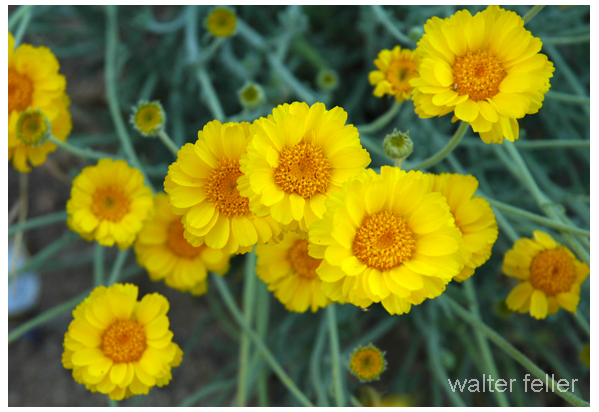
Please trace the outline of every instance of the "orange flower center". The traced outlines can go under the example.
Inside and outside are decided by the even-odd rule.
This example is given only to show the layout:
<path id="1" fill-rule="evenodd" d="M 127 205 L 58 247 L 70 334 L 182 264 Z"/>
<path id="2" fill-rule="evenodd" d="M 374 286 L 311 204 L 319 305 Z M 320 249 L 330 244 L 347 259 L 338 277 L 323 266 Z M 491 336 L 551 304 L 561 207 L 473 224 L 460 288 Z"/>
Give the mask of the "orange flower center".
<path id="1" fill-rule="evenodd" d="M 168 237 L 167 244 L 172 252 L 180 257 L 192 259 L 196 257 L 202 250 L 203 246 L 195 247 L 190 244 L 184 237 L 184 229 L 183 225 L 179 219 L 177 219 L 170 224 L 168 230 Z"/>
<path id="2" fill-rule="evenodd" d="M 275 184 L 287 193 L 296 193 L 304 198 L 308 198 L 318 193 L 324 194 L 327 190 L 330 177 L 330 165 L 324 156 L 321 148 L 312 144 L 303 142 L 292 147 L 283 148 L 279 158 L 279 164 L 274 173 Z"/>
<path id="3" fill-rule="evenodd" d="M 358 259 L 369 267 L 378 269 L 382 271 L 391 269 L 399 265 L 410 258 L 415 247 L 415 241 L 411 232 L 403 219 L 388 211 L 379 212 L 364 219 L 361 225 L 357 230 L 355 238 L 353 242 L 353 253 Z"/>
<path id="4" fill-rule="evenodd" d="M 249 199 L 240 195 L 237 189 L 237 179 L 244 174 L 240 170 L 239 160 L 233 160 L 223 159 L 209 177 L 204 188 L 207 195 L 220 213 L 228 216 L 233 215 L 241 215 L 249 212 Z"/>
<path id="5" fill-rule="evenodd" d="M 110 358 L 117 363 L 131 362 L 140 359 L 146 348 L 146 335 L 143 326 L 134 321 L 128 320 L 119 320 L 107 329 L 102 338 L 102 350 L 106 356 Z"/>
<path id="6" fill-rule="evenodd" d="M 350 361 L 350 366 L 353 372 L 362 380 L 370 380 L 375 378 L 383 372 L 384 368 L 384 361 L 381 352 L 375 348 L 370 348 L 366 347 L 359 350 L 353 355 Z"/>
<path id="7" fill-rule="evenodd" d="M 394 60 L 391 64 L 387 73 L 387 79 L 392 85 L 395 90 L 409 92 L 413 87 L 408 83 L 411 79 L 418 76 L 416 65 L 410 60 Z"/>
<path id="8" fill-rule="evenodd" d="M 93 196 L 91 210 L 98 218 L 115 222 L 120 221 L 129 211 L 131 202 L 128 196 L 123 192 L 121 188 L 111 186 L 108 186 L 97 189 Z"/>
<path id="9" fill-rule="evenodd" d="M 544 251 L 538 254 L 533 260 L 530 269 L 530 281 L 534 288 L 541 290 L 550 296 L 553 296 L 570 290 L 575 281 L 576 273 L 572 257 L 567 253 L 562 246 L 556 249 Z"/>
<path id="10" fill-rule="evenodd" d="M 14 110 L 21 111 L 26 109 L 32 104 L 33 84 L 30 79 L 26 76 L 17 72 L 17 71 L 9 67 L 8 72 L 8 115 Z"/>
<path id="11" fill-rule="evenodd" d="M 304 278 L 309 279 L 317 278 L 316 270 L 322 261 L 321 259 L 316 259 L 308 255 L 308 241 L 303 239 L 295 243 L 289 250 L 288 255 L 291 264 L 297 275 Z"/>
<path id="12" fill-rule="evenodd" d="M 476 101 L 485 100 L 494 96 L 498 93 L 500 84 L 507 74 L 503 69 L 500 63 L 493 54 L 485 50 L 483 51 L 469 52 L 465 55 L 457 58 L 453 68 L 454 82 L 457 86 L 456 91 L 461 95 L 468 94 L 470 98 Z"/>

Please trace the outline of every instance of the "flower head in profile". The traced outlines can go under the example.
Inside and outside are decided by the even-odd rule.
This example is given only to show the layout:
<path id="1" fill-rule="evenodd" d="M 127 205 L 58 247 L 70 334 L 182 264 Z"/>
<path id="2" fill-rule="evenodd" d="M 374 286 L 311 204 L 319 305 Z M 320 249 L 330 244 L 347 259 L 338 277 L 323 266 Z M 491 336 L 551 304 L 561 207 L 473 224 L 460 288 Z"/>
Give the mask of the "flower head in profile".
<path id="1" fill-rule="evenodd" d="M 308 256 L 308 245 L 307 234 L 287 232 L 279 243 L 271 242 L 256 247 L 257 260 L 256 274 L 268 285 L 268 289 L 274 292 L 275 297 L 285 306 L 287 310 L 303 313 L 309 309 L 313 312 L 332 303 L 324 294 L 321 289 L 321 282 L 317 275 L 316 269 L 322 261 Z"/>
<path id="2" fill-rule="evenodd" d="M 580 287 L 590 273 L 590 267 L 585 263 L 578 261 L 571 251 L 558 243 L 546 233 L 534 230 L 532 239 L 523 238 L 514 243 L 514 247 L 505 254 L 503 265 L 503 273 L 521 281 L 507 297 L 506 304 L 511 310 L 523 313 L 530 312 L 531 316 L 537 319 L 544 319 L 547 315 L 556 313 L 560 307 L 571 312 L 576 312 L 580 296 Z"/>
<path id="3" fill-rule="evenodd" d="M 188 143 L 179 150 L 177 161 L 170 166 L 164 184 L 173 212 L 182 217 L 185 238 L 192 245 L 197 247 L 205 243 L 209 248 L 220 249 L 227 253 L 247 253 L 257 243 L 264 243 L 280 233 L 281 229 L 279 224 L 266 214 L 256 216 L 249 208 L 250 199 L 237 189 L 238 181 L 244 174 L 240 169 L 240 158 L 245 151 L 250 137 L 249 130 L 249 122 L 221 124 L 218 120 L 207 123 L 198 134 L 198 139 L 195 144 Z"/>
<path id="4" fill-rule="evenodd" d="M 352 125 L 346 125 L 347 113 L 340 107 L 327 111 L 323 103 L 316 103 L 310 107 L 305 103 L 296 103 L 280 105 L 273 109 L 273 114 L 255 121 L 250 129 L 253 137 L 240 161 L 243 177 L 238 181 L 240 193 L 250 198 L 250 206 L 257 214 L 268 213 L 280 224 L 307 231 L 312 223 L 322 218 L 325 210 L 324 204 L 330 193 L 340 188 L 343 183 L 363 170 L 371 162 L 368 152 L 361 146 L 357 129 Z"/>
<path id="5" fill-rule="evenodd" d="M 153 212 L 153 204 L 152 193 L 149 187 L 145 186 L 142 173 L 138 170 L 128 166 L 124 160 L 114 160 L 105 158 L 98 161 L 97 165 L 85 167 L 73 181 L 70 198 L 66 206 L 68 216 L 67 223 L 71 229 L 77 232 L 85 239 L 89 241 L 94 240 L 105 246 L 112 246 L 116 243 L 120 249 L 128 248 L 134 241 L 146 220 L 150 218 Z"/>
<path id="6" fill-rule="evenodd" d="M 8 38 L 8 159 L 19 172 L 30 172 L 31 166 L 39 166 L 45 162 L 47 154 L 56 150 L 56 144 L 46 140 L 51 135 L 64 142 L 71 131 L 72 124 L 69 110 L 70 101 L 65 92 L 66 82 L 65 77 L 57 72 L 60 66 L 54 54 L 46 47 L 36 47 L 26 44 L 22 44 L 15 50 L 15 40 L 10 32 Z"/>
<path id="7" fill-rule="evenodd" d="M 375 86 L 373 93 L 376 97 L 381 97 L 385 95 L 393 95 L 398 103 L 400 103 L 410 98 L 413 87 L 410 84 L 410 80 L 418 76 L 418 67 L 419 55 L 417 52 L 407 49 L 402 50 L 400 46 L 395 46 L 392 50 L 384 49 L 380 51 L 377 58 L 374 62 L 378 69 L 369 73 L 369 81 L 371 85 Z"/>
<path id="8" fill-rule="evenodd" d="M 524 21 L 516 13 L 502 9 L 497 6 L 490 6 L 473 17 L 468 10 L 461 10 L 449 18 L 442 19 L 434 17 L 424 25 L 425 32 L 417 46 L 422 57 L 419 66 L 419 76 L 409 82 L 414 88 L 413 98 L 417 113 L 422 119 L 454 113 L 454 121 L 458 119 L 469 123 L 485 143 L 501 143 L 504 138 L 513 141 L 519 138 L 518 119 L 538 111 L 550 86 L 549 80 L 554 70 L 553 64 L 540 51 L 543 43 L 524 28 Z"/>
<path id="9" fill-rule="evenodd" d="M 181 217 L 173 213 L 166 194 L 158 192 L 154 199 L 155 216 L 144 227 L 139 234 L 135 243 L 134 248 L 138 263 L 148 271 L 150 278 L 154 281 L 164 280 L 165 284 L 170 287 L 185 292 L 190 292 L 195 295 L 204 294 L 207 290 L 207 270 L 225 275 L 229 268 L 229 255 L 221 250 L 212 249 L 204 245 L 193 247 L 183 236 L 184 230 Z"/>
<path id="10" fill-rule="evenodd" d="M 205 24 L 208 31 L 215 37 L 228 37 L 235 33 L 237 21 L 236 15 L 234 10 L 228 7 L 222 6 L 216 6 L 210 13 L 206 19 Z"/>
<path id="11" fill-rule="evenodd" d="M 169 329 L 169 321 L 166 315 L 169 309 L 169 303 L 163 296 L 156 293 L 144 296 L 138 303 L 138 287 L 131 284 L 116 284 L 110 287 L 98 286 L 91 293 L 73 312 L 73 318 L 64 337 L 62 364 L 67 369 L 72 369 L 73 378 L 79 383 L 84 384 L 89 391 L 107 394 L 112 400 L 120 400 L 134 395 L 147 394 L 153 386 L 165 386 L 172 380 L 171 368 L 178 366 L 182 360 L 183 353 L 177 344 L 172 342 L 173 334 Z"/>
<path id="12" fill-rule="evenodd" d="M 369 345 L 355 349 L 350 358 L 349 367 L 353 374 L 363 382 L 378 380 L 380 375 L 385 371 L 387 364 L 384 356 L 386 354 L 370 343 Z"/>
<path id="13" fill-rule="evenodd" d="M 428 174 L 432 191 L 441 193 L 447 200 L 456 225 L 463 235 L 463 242 L 460 249 L 464 262 L 464 268 L 453 279 L 460 282 L 466 280 L 474 274 L 475 269 L 485 263 L 491 257 L 491 250 L 498 236 L 498 229 L 494 214 L 488 202 L 480 197 L 473 197 L 479 182 L 471 175 L 465 175 L 444 173 L 439 175 Z"/>
<path id="14" fill-rule="evenodd" d="M 152 101 L 152 102 L 141 100 L 137 105 L 132 108 L 132 113 L 130 118 L 130 122 L 139 133 L 146 137 L 156 136 L 160 131 L 164 129 L 166 121 L 166 115 L 159 101 Z"/>
<path id="15" fill-rule="evenodd" d="M 410 312 L 411 305 L 421 304 L 425 299 L 438 297 L 445 289 L 445 285 L 460 273 L 464 265 L 460 251 L 462 236 L 456 225 L 446 200 L 439 192 L 430 192 L 428 178 L 420 172 L 406 172 L 394 167 L 382 166 L 380 175 L 369 168 L 344 185 L 341 191 L 332 194 L 327 201 L 323 219 L 314 223 L 309 232 L 309 251 L 311 256 L 323 260 L 317 270 L 325 294 L 334 301 L 349 302 L 363 308 L 379 301 L 391 315 Z"/>

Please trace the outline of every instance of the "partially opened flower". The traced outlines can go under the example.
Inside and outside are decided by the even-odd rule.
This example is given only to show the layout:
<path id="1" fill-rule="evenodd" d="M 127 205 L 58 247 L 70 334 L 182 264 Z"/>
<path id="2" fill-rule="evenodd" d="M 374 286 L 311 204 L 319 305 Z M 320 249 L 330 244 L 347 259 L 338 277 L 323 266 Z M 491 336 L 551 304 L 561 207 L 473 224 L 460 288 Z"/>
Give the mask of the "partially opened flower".
<path id="1" fill-rule="evenodd" d="M 212 249 L 205 245 L 195 247 L 188 243 L 183 235 L 184 231 L 180 216 L 173 214 L 166 194 L 158 193 L 154 199 L 155 214 L 152 220 L 147 223 L 138 235 L 134 248 L 138 263 L 148 271 L 150 278 L 154 281 L 164 280 L 166 285 L 183 292 L 190 292 L 195 295 L 201 295 L 207 291 L 206 279 L 208 270 L 224 275 L 229 269 L 229 255 L 221 250 Z"/>
<path id="2" fill-rule="evenodd" d="M 588 265 L 576 259 L 572 252 L 558 243 L 547 234 L 540 231 L 534 231 L 532 239 L 523 238 L 514 243 L 514 247 L 505 254 L 503 265 L 503 271 L 506 275 L 519 279 L 520 283 L 509 294 L 506 301 L 508 307 L 512 310 L 522 313 L 530 312 L 531 316 L 537 319 L 544 319 L 547 315 L 556 313 L 560 307 L 571 312 L 576 312 L 580 297 L 580 287 L 590 273 L 590 269 Z"/>
<path id="3" fill-rule="evenodd" d="M 156 293 L 144 296 L 141 302 L 137 302 L 138 290 L 137 286 L 130 284 L 116 284 L 110 287 L 98 286 L 73 312 L 73 318 L 64 339 L 62 362 L 65 369 L 72 369 L 75 381 L 84 384 L 89 391 L 107 394 L 111 399 L 120 400 L 134 395 L 147 394 L 152 386 L 166 386 L 172 378 L 171 368 L 178 366 L 182 360 L 183 353 L 177 344 L 172 342 L 173 334 L 169 329 L 169 321 L 166 315 L 169 309 L 169 303 L 163 296 Z"/>
<path id="4" fill-rule="evenodd" d="M 166 123 L 166 115 L 159 101 L 149 101 L 141 100 L 132 109 L 132 113 L 129 120 L 131 124 L 139 133 L 146 137 L 150 137 L 158 135 L 164 128 Z"/>
<path id="5" fill-rule="evenodd" d="M 524 28 L 524 21 L 516 13 L 502 9 L 497 6 L 490 6 L 473 17 L 468 10 L 461 10 L 449 18 L 442 19 L 434 17 L 424 25 L 425 33 L 417 46 L 422 56 L 419 67 L 419 77 L 409 81 L 414 88 L 413 98 L 417 113 L 422 119 L 454 112 L 454 118 L 468 122 L 485 143 L 501 143 L 505 138 L 511 141 L 518 139 L 519 133 L 518 119 L 538 111 L 550 86 L 549 81 L 554 70 L 553 64 L 540 51 L 543 43 Z"/>
<path id="6" fill-rule="evenodd" d="M 387 363 L 384 357 L 385 353 L 381 351 L 376 347 L 371 344 L 366 346 L 355 349 L 350 359 L 349 366 L 353 374 L 363 382 L 378 380 L 382 372 L 385 371 Z"/>
<path id="7" fill-rule="evenodd" d="M 478 186 L 478 181 L 471 175 L 465 175 L 444 173 L 439 175 L 428 174 L 431 186 L 431 191 L 440 192 L 446 199 L 450 207 L 451 212 L 455 219 L 456 225 L 463 235 L 463 242 L 460 248 L 464 261 L 464 267 L 459 274 L 453 278 L 457 281 L 464 281 L 473 275 L 476 268 L 485 263 L 491 257 L 491 250 L 498 236 L 498 229 L 494 214 L 489 204 L 485 199 L 473 196 Z"/>
<path id="8" fill-rule="evenodd" d="M 216 37 L 229 37 L 235 32 L 237 20 L 236 15 L 234 10 L 228 7 L 218 6 L 211 11 L 205 21 L 206 27 L 211 34 Z"/>
<path id="9" fill-rule="evenodd" d="M 368 152 L 361 146 L 357 129 L 352 125 L 346 125 L 347 113 L 339 106 L 327 112 L 323 103 L 316 103 L 310 107 L 305 103 L 296 103 L 279 105 L 268 118 L 261 118 L 255 121 L 251 128 L 253 137 L 240 161 L 243 177 L 238 180 L 241 195 L 250 197 L 250 208 L 259 214 L 269 213 L 275 220 L 283 225 L 299 226 L 302 231 L 307 231 L 312 223 L 322 218 L 325 210 L 324 203 L 331 192 L 340 188 L 343 183 L 363 170 L 371 162 Z"/>
<path id="10" fill-rule="evenodd" d="M 405 100 L 410 98 L 413 87 L 410 84 L 410 80 L 418 76 L 418 62 L 420 57 L 418 53 L 409 49 L 403 49 L 399 46 L 395 46 L 392 50 L 384 49 L 380 51 L 374 62 L 378 69 L 369 73 L 369 80 L 370 84 L 375 86 L 373 93 L 376 97 L 381 97 L 385 95 L 393 95 L 397 102 L 401 103 Z"/>
<path id="11" fill-rule="evenodd" d="M 287 310 L 303 313 L 309 309 L 313 312 L 332 303 L 324 294 L 321 289 L 322 281 L 317 277 L 316 269 L 320 264 L 322 260 L 313 258 L 308 255 L 308 244 L 307 235 L 293 232 L 287 232 L 279 243 L 271 242 L 256 247 L 257 261 L 256 273 L 260 279 L 267 283 L 269 290 L 274 292 L 275 297 L 285 306 Z"/>
<path id="12" fill-rule="evenodd" d="M 214 249 L 222 249 L 227 253 L 247 253 L 257 243 L 264 243 L 280 233 L 280 225 L 264 212 L 259 218 L 249 208 L 250 199 L 237 190 L 238 180 L 244 175 L 240 169 L 240 158 L 245 151 L 249 138 L 249 123 L 221 123 L 216 120 L 207 124 L 198 134 L 198 139 L 195 144 L 188 143 L 179 150 L 177 161 L 170 166 L 164 184 L 173 212 L 182 217 L 185 239 L 195 247 L 205 244 Z"/>
<path id="13" fill-rule="evenodd" d="M 105 158 L 98 161 L 97 165 L 85 167 L 73 181 L 70 198 L 66 206 L 68 214 L 67 223 L 71 229 L 77 232 L 85 239 L 89 241 L 94 240 L 105 246 L 112 246 L 116 243 L 121 250 L 131 246 L 146 220 L 150 218 L 153 212 L 153 204 L 152 193 L 149 187 L 145 186 L 143 175 L 139 170 L 129 167 L 124 160 L 113 160 Z"/>
<path id="14" fill-rule="evenodd" d="M 334 301 L 347 302 L 365 308 L 375 302 L 380 302 L 390 314 L 408 313 L 412 305 L 420 304 L 427 298 L 438 297 L 445 289 L 445 285 L 459 274 L 464 265 L 460 250 L 462 235 L 456 226 L 445 198 L 439 192 L 430 192 L 428 179 L 420 172 L 406 172 L 393 167 L 383 166 L 380 175 L 369 169 L 346 183 L 340 192 L 333 193 L 327 201 L 323 219 L 314 223 L 309 232 L 310 246 L 310 255 L 323 261 L 317 269 L 325 294 Z"/>

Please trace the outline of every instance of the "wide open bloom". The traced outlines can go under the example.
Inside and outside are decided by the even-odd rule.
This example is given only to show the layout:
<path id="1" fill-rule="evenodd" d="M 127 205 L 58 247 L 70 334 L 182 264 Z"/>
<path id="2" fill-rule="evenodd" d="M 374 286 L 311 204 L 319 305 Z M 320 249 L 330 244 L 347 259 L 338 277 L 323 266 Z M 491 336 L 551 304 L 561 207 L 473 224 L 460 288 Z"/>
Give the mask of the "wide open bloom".
<path id="1" fill-rule="evenodd" d="M 445 289 L 445 285 L 459 274 L 464 265 L 460 250 L 462 235 L 456 226 L 445 198 L 439 192 L 430 192 L 428 178 L 420 172 L 406 172 L 394 167 L 382 166 L 380 175 L 369 169 L 346 183 L 340 192 L 333 193 L 327 200 L 325 218 L 314 223 L 309 233 L 310 245 L 310 255 L 323 261 L 317 269 L 325 294 L 334 301 L 348 302 L 364 308 L 375 302 L 381 302 L 387 311 L 392 314 L 409 313 L 412 304 L 417 305 L 427 298 L 438 297 Z"/>
<path id="2" fill-rule="evenodd" d="M 384 49 L 380 51 L 377 58 L 374 62 L 378 69 L 369 73 L 369 80 L 370 84 L 376 86 L 373 93 L 376 97 L 381 97 L 386 94 L 395 96 L 396 101 L 400 103 L 410 98 L 413 87 L 409 83 L 411 79 L 418 77 L 418 73 L 417 68 L 420 55 L 416 52 L 406 48 L 402 50 L 400 46 L 396 46 L 391 50 Z"/>
<path id="3" fill-rule="evenodd" d="M 72 125 L 69 110 L 70 101 L 65 92 L 66 82 L 65 77 L 57 72 L 60 66 L 54 54 L 46 47 L 36 47 L 26 44 L 21 44 L 15 51 L 13 34 L 8 33 L 8 160 L 13 160 L 13 165 L 19 172 L 27 172 L 31 170 L 28 161 L 34 166 L 39 166 L 45 162 L 47 154 L 56 150 L 56 144 L 46 141 L 51 134 L 60 140 L 65 141 L 71 130 Z"/>
<path id="4" fill-rule="evenodd" d="M 98 286 L 91 293 L 73 312 L 73 319 L 65 335 L 62 362 L 65 369 L 72 369 L 75 381 L 84 384 L 89 391 L 107 394 L 111 399 L 118 400 L 138 394 L 148 394 L 150 388 L 156 385 L 160 387 L 168 384 L 172 378 L 171 368 L 178 366 L 182 360 L 183 353 L 177 344 L 172 342 L 173 334 L 169 329 L 169 321 L 166 315 L 169 309 L 169 304 L 166 298 L 156 293 L 145 295 L 141 301 L 137 303 L 138 287 L 131 284 L 116 284 L 110 287 Z"/>
<path id="5" fill-rule="evenodd" d="M 515 243 L 513 248 L 506 252 L 503 263 L 503 274 L 519 279 L 520 283 L 509 294 L 506 301 L 507 306 L 512 310 L 522 313 L 530 312 L 531 316 L 537 319 L 544 319 L 547 315 L 556 313 L 560 307 L 571 312 L 576 312 L 580 296 L 580 287 L 590 273 L 590 269 L 587 264 L 579 261 L 570 250 L 558 243 L 547 234 L 540 231 L 534 231 L 532 239 L 522 238 Z"/>
<path id="6" fill-rule="evenodd" d="M 498 236 L 498 229 L 494 214 L 488 202 L 480 197 L 473 197 L 479 183 L 472 175 L 466 175 L 444 173 L 439 175 L 427 174 L 430 180 L 430 190 L 441 193 L 447 200 L 456 225 L 463 235 L 463 242 L 460 248 L 464 262 L 464 266 L 460 273 L 454 277 L 454 280 L 461 282 L 472 276 L 476 268 L 485 263 L 491 257 L 491 250 Z"/>
<path id="7" fill-rule="evenodd" d="M 268 285 L 268 289 L 274 292 L 275 297 L 285 306 L 287 310 L 303 313 L 310 308 L 314 313 L 320 308 L 328 305 L 332 302 L 324 294 L 321 289 L 322 281 L 317 277 L 316 269 L 321 263 L 321 259 L 316 259 L 308 255 L 308 245 L 307 234 L 287 232 L 279 243 L 271 242 L 256 247 L 257 261 L 256 274 Z"/>
<path id="8" fill-rule="evenodd" d="M 251 127 L 253 137 L 240 161 L 242 173 L 246 175 L 238 180 L 241 195 L 250 197 L 250 207 L 258 214 L 269 213 L 275 220 L 283 225 L 299 226 L 302 231 L 307 231 L 312 223 L 322 218 L 325 211 L 324 203 L 331 192 L 340 188 L 343 183 L 363 170 L 370 162 L 369 154 L 360 144 L 357 129 L 352 125 L 345 125 L 347 114 L 340 106 L 327 112 L 323 103 L 316 103 L 310 107 L 305 103 L 294 102 L 290 105 L 285 104 L 273 109 L 273 114 L 256 120 Z"/>
<path id="9" fill-rule="evenodd" d="M 426 32 L 417 45 L 422 57 L 419 68 L 420 77 L 411 80 L 410 84 L 414 87 L 413 97 L 417 114 L 422 118 L 441 116 L 454 111 L 454 118 L 468 122 L 485 143 L 501 143 L 505 138 L 511 141 L 518 139 L 519 133 L 518 119 L 538 111 L 550 86 L 549 80 L 554 70 L 553 64 L 540 51 L 543 43 L 524 28 L 524 21 L 516 13 L 502 9 L 497 6 L 490 6 L 473 17 L 468 10 L 459 11 L 449 18 L 442 19 L 434 17 L 423 26 Z"/>
<path id="10" fill-rule="evenodd" d="M 265 213 L 257 217 L 249 208 L 250 199 L 237 189 L 238 179 L 243 176 L 240 166 L 240 158 L 245 151 L 249 138 L 249 122 L 221 124 L 217 119 L 206 124 L 202 131 L 198 131 L 198 139 L 195 144 L 188 143 L 181 148 L 176 162 L 170 165 L 164 184 L 173 212 L 182 217 L 185 239 L 195 247 L 205 244 L 214 249 L 222 249 L 227 253 L 247 253 L 257 243 L 264 243 L 280 233 L 280 225 Z"/>
<path id="11" fill-rule="evenodd" d="M 98 161 L 97 165 L 85 167 L 74 180 L 70 198 L 66 206 L 68 214 L 67 223 L 71 229 L 77 232 L 85 239 L 89 241 L 94 239 L 104 246 L 112 246 L 116 243 L 120 249 L 128 248 L 134 241 L 136 236 L 153 212 L 153 201 L 151 189 L 145 186 L 142 173 L 136 169 L 128 166 L 125 160 L 113 160 L 105 158 Z"/>
<path id="12" fill-rule="evenodd" d="M 164 280 L 166 286 L 185 292 L 190 292 L 195 295 L 204 294 L 207 290 L 207 271 L 212 271 L 223 275 L 229 270 L 229 255 L 221 250 L 212 249 L 205 245 L 195 247 L 188 243 L 183 235 L 184 231 L 180 216 L 173 214 L 166 193 L 157 193 L 154 199 L 154 207 L 156 212 L 153 219 L 146 224 L 137 237 L 134 247 L 138 263 L 147 270 L 152 281 Z"/>

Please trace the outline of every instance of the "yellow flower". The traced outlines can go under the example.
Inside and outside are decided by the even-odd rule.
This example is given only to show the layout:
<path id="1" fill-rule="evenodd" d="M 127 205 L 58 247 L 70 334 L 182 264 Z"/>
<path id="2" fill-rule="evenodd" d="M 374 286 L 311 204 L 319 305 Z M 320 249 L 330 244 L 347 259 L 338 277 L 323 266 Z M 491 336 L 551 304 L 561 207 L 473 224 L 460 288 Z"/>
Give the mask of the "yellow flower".
<path id="1" fill-rule="evenodd" d="M 367 385 L 358 387 L 357 392 L 357 396 L 362 406 L 367 407 L 409 407 L 414 406 L 413 401 L 411 396 L 403 394 L 392 394 L 382 397 L 382 394 L 372 387 Z"/>
<path id="2" fill-rule="evenodd" d="M 156 293 L 144 296 L 141 301 L 137 303 L 138 287 L 131 284 L 116 284 L 110 287 L 98 286 L 91 293 L 73 312 L 73 319 L 64 338 L 62 364 L 67 369 L 72 369 L 73 378 L 79 383 L 84 384 L 89 391 L 107 394 L 111 399 L 118 400 L 140 394 L 148 394 L 150 388 L 156 385 L 161 387 L 169 383 L 172 378 L 171 368 L 178 366 L 182 360 L 183 353 L 177 344 L 172 342 L 173 334 L 169 329 L 169 321 L 166 315 L 169 309 L 169 304 L 166 298 Z"/>
<path id="3" fill-rule="evenodd" d="M 351 356 L 349 366 L 353 374 L 360 379 L 360 381 L 365 382 L 379 379 L 380 374 L 385 371 L 387 363 L 384 357 L 385 352 L 381 352 L 378 348 L 371 344 L 364 347 L 360 347 L 355 350 Z"/>
<path id="4" fill-rule="evenodd" d="M 411 93 L 413 88 L 410 84 L 410 80 L 418 76 L 417 68 L 418 64 L 419 56 L 417 52 L 407 49 L 402 50 L 400 46 L 396 46 L 391 50 L 384 49 L 379 52 L 378 57 L 374 62 L 378 69 L 369 73 L 369 83 L 376 86 L 373 93 L 376 97 L 381 97 L 386 94 L 395 96 L 396 101 L 400 103 L 410 98 Z"/>
<path id="5" fill-rule="evenodd" d="M 303 313 L 310 309 L 315 313 L 319 308 L 328 306 L 331 302 L 321 290 L 321 282 L 316 273 L 316 269 L 322 261 L 308 256 L 308 247 L 307 234 L 287 232 L 279 243 L 270 242 L 264 245 L 257 245 L 256 251 L 258 258 L 256 273 L 268 286 L 269 291 L 274 291 L 275 296 L 288 310 Z"/>
<path id="6" fill-rule="evenodd" d="M 206 27 L 211 34 L 216 37 L 229 37 L 235 32 L 236 26 L 236 14 L 231 8 L 219 6 L 213 9 L 207 18 L 205 22 Z"/>
<path id="7" fill-rule="evenodd" d="M 577 260 L 570 250 L 558 243 L 547 234 L 540 231 L 533 231 L 533 239 L 523 238 L 514 243 L 514 247 L 505 254 L 503 265 L 504 274 L 519 279 L 520 283 L 514 288 L 508 296 L 506 302 L 510 309 L 521 313 L 530 312 L 531 316 L 537 319 L 544 319 L 547 315 L 556 313 L 561 307 L 570 312 L 576 312 L 580 296 L 580 287 L 590 273 L 590 269 L 588 265 Z"/>
<path id="8" fill-rule="evenodd" d="M 270 216 L 257 217 L 250 211 L 248 198 L 240 194 L 237 188 L 238 179 L 244 174 L 240 171 L 239 160 L 246 148 L 249 138 L 249 122 L 221 124 L 217 119 L 205 125 L 204 129 L 198 132 L 198 139 L 195 144 L 188 143 L 179 150 L 177 161 L 170 166 L 164 185 L 174 213 L 183 217 L 184 235 L 188 242 L 197 247 L 204 243 L 214 249 L 222 249 L 227 253 L 246 253 L 257 243 L 264 243 L 280 233 L 280 226 Z"/>
<path id="9" fill-rule="evenodd" d="M 455 219 L 456 225 L 463 235 L 463 242 L 460 249 L 464 262 L 464 268 L 453 279 L 459 282 L 466 280 L 474 274 L 475 269 L 485 263 L 491 257 L 491 250 L 498 236 L 497 224 L 491 208 L 487 201 L 479 197 L 473 197 L 479 182 L 471 175 L 450 174 L 446 173 L 441 175 L 428 174 L 432 191 L 439 192 L 445 197 L 450 207 L 451 212 Z"/>
<path id="10" fill-rule="evenodd" d="M 442 19 L 434 17 L 423 26 L 426 32 L 417 45 L 422 57 L 419 66 L 419 77 L 409 81 L 414 88 L 413 98 L 417 113 L 422 119 L 454 112 L 454 121 L 459 119 L 469 123 L 485 143 L 501 143 L 504 137 L 511 141 L 518 139 L 519 133 L 518 119 L 538 111 L 550 86 L 549 81 L 554 70 L 553 64 L 540 51 L 543 43 L 524 28 L 524 21 L 516 13 L 502 9 L 497 6 L 490 6 L 473 17 L 468 10 L 459 11 L 449 18 Z"/>
<path id="11" fill-rule="evenodd" d="M 279 105 L 268 118 L 260 118 L 254 122 L 251 129 L 253 137 L 240 161 L 241 169 L 245 176 L 238 180 L 241 195 L 250 197 L 250 206 L 258 215 L 269 214 L 278 222 L 294 229 L 298 227 L 306 232 L 313 222 L 322 218 L 325 210 L 324 203 L 331 192 L 340 188 L 343 183 L 363 170 L 370 162 L 369 154 L 360 144 L 357 129 L 352 125 L 345 125 L 347 114 L 340 106 L 327 112 L 323 103 L 317 103 L 310 107 L 305 103 L 296 103 Z"/>
<path id="12" fill-rule="evenodd" d="M 585 344 L 579 353 L 579 356 L 581 363 L 587 367 L 590 367 L 590 344 Z"/>
<path id="13" fill-rule="evenodd" d="M 144 183 L 143 175 L 136 169 L 129 167 L 124 160 L 100 159 L 96 166 L 88 166 L 74 179 L 70 198 L 66 206 L 68 214 L 67 223 L 71 229 L 77 232 L 85 239 L 89 241 L 94 239 L 104 246 L 112 246 L 116 243 L 120 249 L 125 249 L 133 243 L 137 234 L 141 229 L 146 220 L 150 218 L 153 211 L 153 203 L 151 190 Z"/>
<path id="14" fill-rule="evenodd" d="M 378 406 L 381 407 L 410 407 L 414 406 L 412 399 L 409 395 L 391 394 L 393 395 L 388 395 L 383 398 Z"/>
<path id="15" fill-rule="evenodd" d="M 204 245 L 195 247 L 188 243 L 183 234 L 184 230 L 181 218 L 173 213 L 166 194 L 158 193 L 154 199 L 154 206 L 156 213 L 153 219 L 146 224 L 137 237 L 134 247 L 138 263 L 147 270 L 152 281 L 164 280 L 167 286 L 185 292 L 190 292 L 195 295 L 200 295 L 206 292 L 207 288 L 206 281 L 208 270 L 223 274 L 229 270 L 229 255 L 220 250 L 212 249 Z"/>
<path id="16" fill-rule="evenodd" d="M 130 118 L 130 122 L 138 132 L 144 136 L 149 137 L 157 135 L 165 126 L 166 120 L 166 116 L 162 107 L 159 101 L 155 101 L 149 102 L 144 100 L 140 100 L 137 105 L 133 107 L 133 112 Z"/>
<path id="17" fill-rule="evenodd" d="M 460 272 L 464 265 L 459 249 L 462 242 L 462 235 L 456 226 L 445 198 L 439 192 L 430 192 L 428 179 L 420 172 L 406 172 L 393 167 L 383 166 L 380 175 L 369 169 L 345 184 L 342 190 L 331 195 L 327 201 L 324 218 L 314 223 L 309 232 L 310 255 L 323 261 L 316 271 L 323 282 L 322 290 L 332 301 L 349 302 L 363 308 L 379 301 L 391 315 L 409 312 L 412 304 L 420 304 L 424 299 L 438 297 L 445 289 L 445 285 Z"/>
<path id="18" fill-rule="evenodd" d="M 68 108 L 70 101 L 65 92 L 66 81 L 63 75 L 58 74 L 59 64 L 55 57 L 50 50 L 44 47 L 36 47 L 26 44 L 21 44 L 15 51 L 13 35 L 9 32 L 8 37 L 8 161 L 13 160 L 13 165 L 19 172 L 27 172 L 31 170 L 27 160 L 34 166 L 38 166 L 44 163 L 48 153 L 55 151 L 57 146 L 53 143 L 45 140 L 50 132 L 60 140 L 65 141 L 71 130 L 71 118 Z M 41 114 L 33 115 L 41 112 L 48 119 L 44 120 Z M 47 121 L 51 124 L 47 128 Z"/>

